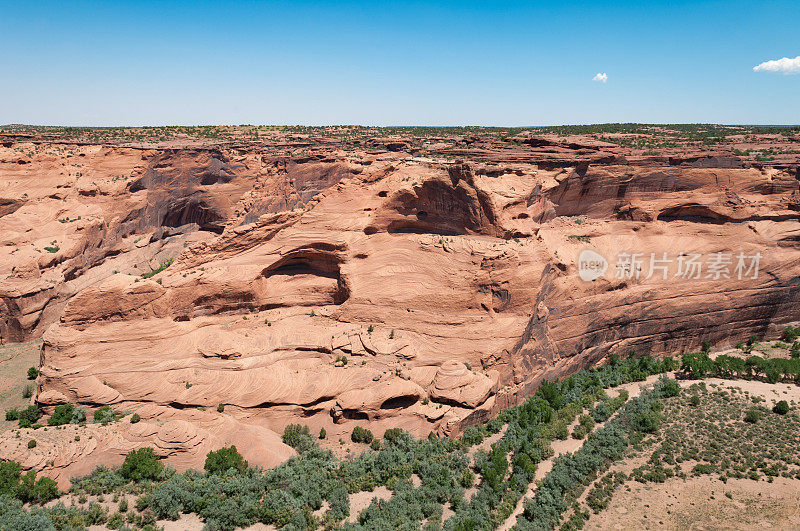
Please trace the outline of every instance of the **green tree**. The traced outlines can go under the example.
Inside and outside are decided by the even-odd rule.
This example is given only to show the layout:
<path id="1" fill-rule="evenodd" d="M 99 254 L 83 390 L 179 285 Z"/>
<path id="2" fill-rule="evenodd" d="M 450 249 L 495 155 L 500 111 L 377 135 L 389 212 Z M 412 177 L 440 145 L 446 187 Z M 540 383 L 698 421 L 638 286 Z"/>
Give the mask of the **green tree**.
<path id="1" fill-rule="evenodd" d="M 44 414 L 42 410 L 36 406 L 32 405 L 24 410 L 18 412 L 19 427 L 24 428 L 29 428 L 39 420 Z"/>
<path id="2" fill-rule="evenodd" d="M 216 451 L 209 452 L 205 461 L 204 468 L 207 473 L 221 475 L 226 473 L 232 469 L 241 472 L 247 469 L 248 463 L 239 453 L 236 447 L 232 445 L 229 447 L 224 447 Z"/>
<path id="3" fill-rule="evenodd" d="M 314 440 L 310 434 L 308 426 L 296 424 L 291 424 L 285 428 L 284 432 L 282 435 L 282 441 L 299 452 L 302 453 L 314 446 Z"/>
<path id="4" fill-rule="evenodd" d="M 786 415 L 789 411 L 789 406 L 786 400 L 781 400 L 775 404 L 773 408 L 773 412 L 780 415 Z"/>
<path id="5" fill-rule="evenodd" d="M 154 480 L 158 478 L 164 467 L 159 458 L 151 447 L 144 447 L 137 450 L 133 450 L 127 454 L 124 462 L 120 470 L 121 474 L 125 479 L 136 482 L 144 480 Z"/>
<path id="6" fill-rule="evenodd" d="M 758 422 L 761 418 L 761 411 L 755 408 L 751 408 L 745 413 L 744 421 L 750 423 L 754 423 Z"/>
<path id="7" fill-rule="evenodd" d="M 64 404 L 56 406 L 52 415 L 48 420 L 48 425 L 54 426 L 69 424 L 72 420 L 75 407 L 71 404 Z"/>
<path id="8" fill-rule="evenodd" d="M 351 434 L 351 440 L 356 443 L 361 443 L 370 444 L 374 437 L 371 431 L 360 426 L 355 426 Z"/>

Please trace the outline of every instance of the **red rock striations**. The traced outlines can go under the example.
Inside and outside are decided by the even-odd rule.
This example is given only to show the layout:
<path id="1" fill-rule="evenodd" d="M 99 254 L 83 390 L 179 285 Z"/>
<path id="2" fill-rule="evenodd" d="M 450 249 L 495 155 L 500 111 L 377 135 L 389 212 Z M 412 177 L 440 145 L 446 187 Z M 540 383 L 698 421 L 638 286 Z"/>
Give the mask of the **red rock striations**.
<path id="1" fill-rule="evenodd" d="M 99 428 L 93 443 L 57 443 L 68 459 L 30 464 L 60 478 L 89 470 L 91 464 L 121 459 L 127 449 L 148 442 L 179 467 L 200 466 L 208 449 L 235 442 L 250 462 L 273 466 L 292 453 L 276 436 L 288 424 L 301 422 L 337 438 L 366 422 L 377 435 L 394 426 L 417 433 L 453 433 L 529 396 L 543 379 L 557 377 L 629 351 L 669 354 L 698 347 L 702 341 L 733 341 L 768 332 L 800 315 L 800 214 L 790 203 L 798 185 L 797 161 L 768 166 L 745 162 L 729 153 L 700 152 L 668 157 L 634 157 L 616 145 L 585 137 L 559 139 L 521 135 L 513 147 L 479 138 L 461 148 L 473 163 L 451 162 L 433 153 L 411 154 L 412 138 L 343 149 L 321 145 L 325 155 L 284 156 L 268 145 L 150 148 L 15 141 L 0 149 L 0 296 L 0 336 L 5 342 L 44 336 L 37 400 L 46 410 L 62 403 L 111 406 L 118 411 L 137 411 L 144 421 L 114 429 Z M 608 269 L 593 282 L 580 279 L 578 255 L 587 248 L 608 260 Z M 680 253 L 703 255 L 699 278 L 677 272 Z M 758 274 L 736 269 L 739 255 L 751 261 L 759 253 Z M 620 269 L 627 253 L 638 255 L 629 270 Z M 711 261 L 730 260 L 716 277 Z"/>

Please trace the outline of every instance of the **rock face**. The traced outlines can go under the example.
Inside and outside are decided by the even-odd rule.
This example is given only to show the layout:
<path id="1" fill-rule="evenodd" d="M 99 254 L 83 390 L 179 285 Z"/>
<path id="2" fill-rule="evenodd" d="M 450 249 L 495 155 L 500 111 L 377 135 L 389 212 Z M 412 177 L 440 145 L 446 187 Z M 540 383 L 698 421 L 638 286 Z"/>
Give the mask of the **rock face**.
<path id="1" fill-rule="evenodd" d="M 406 153 L 408 141 L 369 142 L 370 151 L 326 148 L 326 156 L 288 158 L 262 146 L 171 149 L 43 144 L 25 165 L 15 159 L 22 144 L 0 149 L 0 233 L 2 237 L 0 331 L 4 342 L 44 335 L 37 401 L 47 409 L 66 402 L 138 412 L 148 421 L 97 438 L 94 450 L 84 445 L 69 450 L 69 463 L 50 467 L 59 474 L 73 473 L 147 440 L 180 466 L 201 466 L 207 449 L 234 441 L 250 462 L 272 466 L 292 453 L 276 436 L 291 422 L 325 429 L 331 437 L 345 436 L 358 422 L 378 433 L 398 425 L 417 434 L 454 432 L 530 395 L 544 378 L 553 378 L 628 352 L 674 353 L 699 347 L 703 341 L 733 341 L 768 332 L 800 315 L 800 220 L 789 199 L 798 186 L 797 164 L 766 168 L 703 153 L 626 162 L 624 154 L 602 142 L 575 138 L 565 141 L 523 139 L 513 153 L 498 147 L 494 162 L 455 163 Z M 589 249 L 607 261 L 605 271 L 592 280 L 582 280 L 580 254 Z M 492 151 L 473 142 L 475 159 L 492 159 Z M 686 271 L 694 254 L 703 269 Z"/>

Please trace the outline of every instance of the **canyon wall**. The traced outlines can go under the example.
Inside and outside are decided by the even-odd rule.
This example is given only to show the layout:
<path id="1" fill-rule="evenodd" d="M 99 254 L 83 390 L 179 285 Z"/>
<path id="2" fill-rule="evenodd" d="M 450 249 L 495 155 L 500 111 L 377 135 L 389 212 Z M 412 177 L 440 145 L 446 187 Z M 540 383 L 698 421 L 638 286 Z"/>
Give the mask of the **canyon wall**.
<path id="1" fill-rule="evenodd" d="M 44 337 L 36 401 L 47 410 L 64 402 L 139 412 L 166 455 L 180 465 L 195 466 L 211 445 L 237 442 L 250 461 L 272 466 L 293 452 L 276 437 L 290 422 L 326 429 L 331 438 L 347 437 L 355 424 L 367 425 L 376 433 L 398 426 L 419 435 L 455 433 L 530 395 L 541 381 L 594 365 L 615 353 L 673 354 L 699 348 L 703 341 L 730 342 L 770 333 L 800 316 L 800 216 L 791 196 L 798 188 L 797 164 L 755 165 L 717 154 L 637 160 L 599 144 L 529 142 L 516 151 L 493 154 L 477 150 L 469 163 L 383 149 L 355 151 L 329 150 L 323 155 L 291 158 L 257 146 L 168 149 L 89 145 L 7 143 L 0 151 L 0 257 L 0 337 L 5 342 Z M 115 436 L 125 443 L 98 436 L 97 448 L 72 448 L 77 457 L 48 467 L 65 476 L 148 439 L 127 424 Z M 605 271 L 592 280 L 581 279 L 579 258 L 589 250 L 607 262 Z"/>

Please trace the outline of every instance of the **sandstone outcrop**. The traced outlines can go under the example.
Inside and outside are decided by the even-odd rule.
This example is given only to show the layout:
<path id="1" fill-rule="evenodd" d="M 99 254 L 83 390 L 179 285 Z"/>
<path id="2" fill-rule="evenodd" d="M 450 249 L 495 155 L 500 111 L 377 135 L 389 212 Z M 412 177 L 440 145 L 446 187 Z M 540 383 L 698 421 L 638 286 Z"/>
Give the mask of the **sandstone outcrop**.
<path id="1" fill-rule="evenodd" d="M 62 464 L 27 463 L 62 478 L 147 441 L 177 466 L 200 466 L 207 449 L 234 442 L 251 462 L 272 466 L 292 453 L 277 437 L 287 424 L 299 422 L 338 438 L 362 423 L 380 435 L 386 428 L 403 427 L 417 434 L 456 432 L 529 395 L 543 381 L 630 351 L 664 354 L 696 348 L 704 341 L 733 341 L 768 332 L 800 315 L 800 220 L 790 201 L 798 186 L 797 161 L 766 167 L 713 151 L 646 157 L 598 139 L 521 135 L 512 146 L 479 137 L 448 147 L 449 153 L 462 151 L 472 162 L 452 162 L 431 151 L 410 153 L 406 138 L 367 142 L 368 149 L 296 139 L 297 149 L 319 148 L 290 158 L 265 145 L 172 148 L 38 144 L 39 153 L 19 165 L 18 149 L 33 149 L 22 141 L 0 150 L 1 202 L 0 335 L 6 342 L 44 335 L 37 401 L 48 410 L 61 402 L 148 412 L 147 421 L 118 430 L 96 427 L 95 442 L 64 446 Z M 680 255 L 702 255 L 705 268 L 717 254 L 731 259 L 724 274 L 681 275 L 677 268 Z M 592 281 L 581 279 L 579 255 L 588 248 L 608 261 L 607 270 Z M 758 274 L 738 274 L 737 255 L 759 256 Z M 669 258 L 668 273 L 651 267 Z M 626 271 L 619 262 L 638 256 Z"/>

